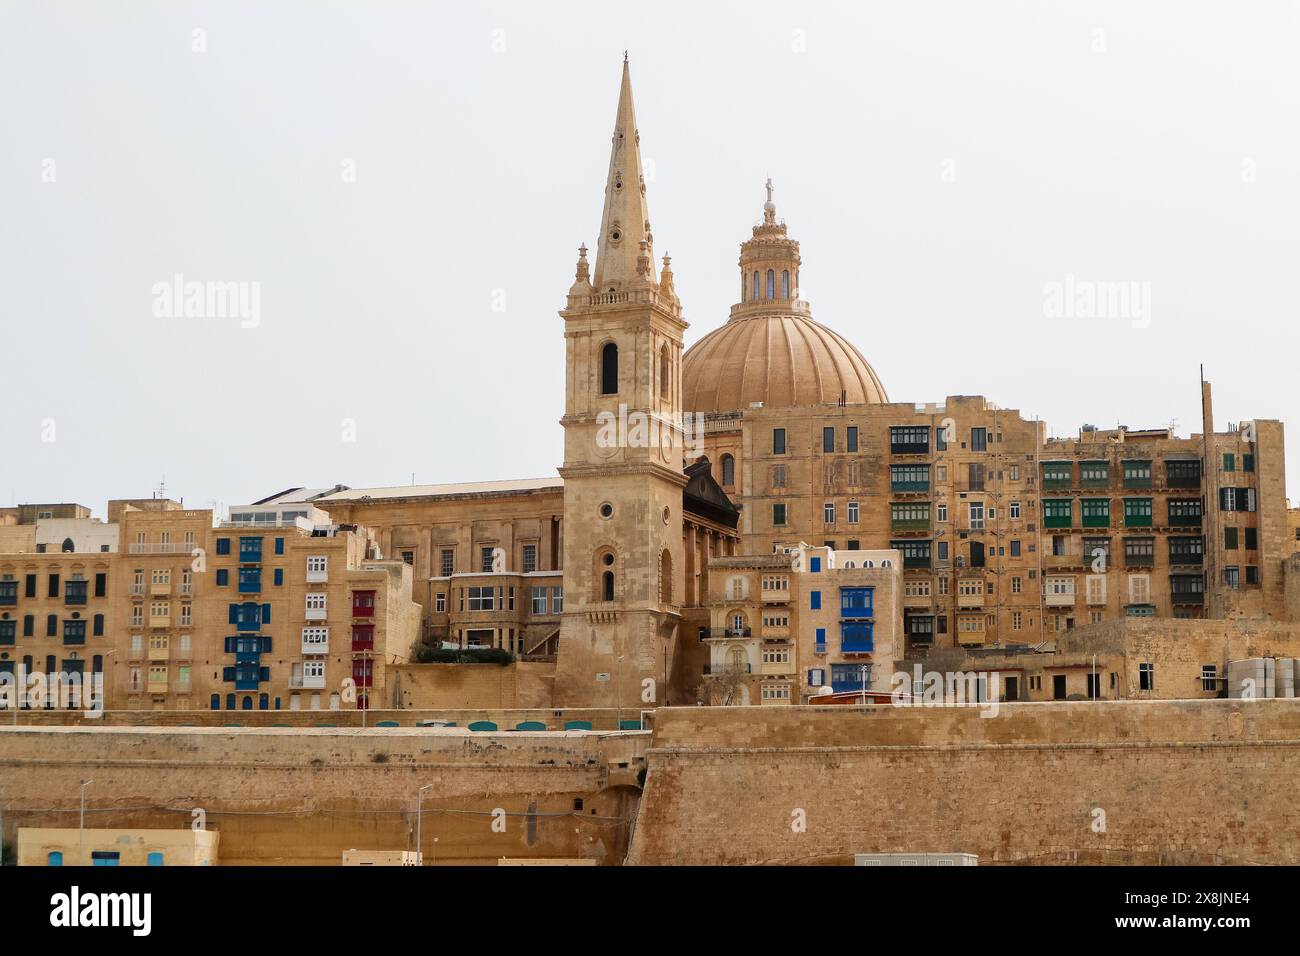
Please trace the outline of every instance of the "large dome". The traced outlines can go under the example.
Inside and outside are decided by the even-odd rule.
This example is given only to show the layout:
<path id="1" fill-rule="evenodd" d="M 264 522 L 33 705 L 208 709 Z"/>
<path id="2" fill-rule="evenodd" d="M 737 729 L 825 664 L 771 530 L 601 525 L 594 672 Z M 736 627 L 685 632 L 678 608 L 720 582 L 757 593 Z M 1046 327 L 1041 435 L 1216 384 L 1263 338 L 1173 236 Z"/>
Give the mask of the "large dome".
<path id="1" fill-rule="evenodd" d="M 886 391 L 873 369 L 853 345 L 829 328 L 801 315 L 773 314 L 734 317 L 690 348 L 683 358 L 683 409 L 698 412 L 741 410 L 759 401 L 770 408 L 837 404 L 842 399 L 850 403 L 888 403 Z"/>
<path id="2" fill-rule="evenodd" d="M 695 344 L 683 357 L 683 410 L 693 412 L 722 412 L 742 410 L 758 402 L 770 408 L 889 402 L 884 387 L 869 364 L 853 345 L 829 328 L 813 321 L 809 304 L 798 296 L 801 261 L 798 242 L 789 237 L 785 223 L 777 220 L 771 179 L 767 181 L 762 223 L 753 227 L 751 238 L 740 245 L 740 301 L 733 306 L 727 323 Z"/>

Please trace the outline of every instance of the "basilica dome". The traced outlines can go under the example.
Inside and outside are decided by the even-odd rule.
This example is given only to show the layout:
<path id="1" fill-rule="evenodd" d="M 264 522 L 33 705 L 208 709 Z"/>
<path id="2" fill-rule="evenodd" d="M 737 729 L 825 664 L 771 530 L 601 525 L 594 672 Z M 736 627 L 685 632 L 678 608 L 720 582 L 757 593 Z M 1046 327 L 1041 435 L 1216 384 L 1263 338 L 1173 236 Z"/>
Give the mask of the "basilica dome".
<path id="1" fill-rule="evenodd" d="M 734 318 L 696 343 L 683 358 L 683 409 L 700 412 L 739 410 L 760 402 L 771 408 L 846 403 L 885 403 L 889 399 L 875 372 L 854 346 L 832 330 L 804 316 L 789 314 Z"/>
<path id="2" fill-rule="evenodd" d="M 873 369 L 853 345 L 831 329 L 812 320 L 809 304 L 798 298 L 799 256 L 798 243 L 787 236 L 785 223 L 776 221 L 769 184 L 769 198 L 764 207 L 764 221 L 741 247 L 741 301 L 733 306 L 728 322 L 704 337 L 687 351 L 682 361 L 683 410 L 695 412 L 734 411 L 759 403 L 769 407 L 788 407 L 889 402 L 884 388 Z"/>

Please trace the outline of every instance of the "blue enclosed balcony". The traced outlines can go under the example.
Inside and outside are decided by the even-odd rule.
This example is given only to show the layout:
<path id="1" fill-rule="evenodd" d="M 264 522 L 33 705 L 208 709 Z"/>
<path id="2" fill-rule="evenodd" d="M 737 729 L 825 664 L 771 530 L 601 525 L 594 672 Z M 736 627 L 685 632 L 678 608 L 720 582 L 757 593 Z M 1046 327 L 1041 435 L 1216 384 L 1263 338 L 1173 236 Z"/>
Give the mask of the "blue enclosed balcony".
<path id="1" fill-rule="evenodd" d="M 847 621 L 841 623 L 841 653 L 871 653 L 873 649 L 873 623 L 869 621 Z"/>
<path id="2" fill-rule="evenodd" d="M 262 537 L 240 537 L 239 542 L 239 562 L 244 563 L 260 563 L 262 559 Z"/>
<path id="3" fill-rule="evenodd" d="M 238 593 L 255 594 L 261 592 L 261 568 L 239 568 Z"/>
<path id="4" fill-rule="evenodd" d="M 870 618 L 873 614 L 873 587 L 844 587 L 840 589 L 841 601 L 841 618 Z"/>
<path id="5" fill-rule="evenodd" d="M 257 631 L 265 623 L 270 623 L 270 604 L 261 605 L 251 602 L 229 605 L 229 623 L 234 625 L 238 631 Z"/>
<path id="6" fill-rule="evenodd" d="M 269 668 L 256 665 L 242 664 L 233 666 L 228 666 L 223 669 L 223 678 L 226 683 L 234 683 L 236 690 L 257 690 L 260 684 L 265 681 L 269 681 Z"/>

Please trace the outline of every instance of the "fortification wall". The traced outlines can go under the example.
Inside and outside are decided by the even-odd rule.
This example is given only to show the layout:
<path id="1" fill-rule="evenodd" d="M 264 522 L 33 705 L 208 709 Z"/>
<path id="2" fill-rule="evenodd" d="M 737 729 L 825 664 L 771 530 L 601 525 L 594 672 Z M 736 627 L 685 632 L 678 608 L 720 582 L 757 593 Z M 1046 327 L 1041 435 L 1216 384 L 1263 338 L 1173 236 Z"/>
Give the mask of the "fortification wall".
<path id="1" fill-rule="evenodd" d="M 415 849 L 417 791 L 424 786 L 422 823 L 423 847 L 428 863 L 492 862 L 501 857 L 591 857 L 602 863 L 621 863 L 648 733 L 471 733 L 464 730 L 175 728 L 0 726 L 0 803 L 7 840 L 18 826 L 76 826 L 81 779 L 94 780 L 87 790 L 87 827 L 132 829 L 190 827 L 199 810 L 209 828 L 221 832 L 221 864 L 339 864 L 344 849 Z"/>
<path id="2" fill-rule="evenodd" d="M 628 861 L 641 864 L 849 863 L 854 852 L 971 852 L 989 863 L 1300 863 L 1300 815 L 1295 812 L 1294 791 L 1300 783 L 1300 699 L 1001 704 L 997 716 L 981 718 L 979 708 L 866 707 L 670 708 L 657 711 L 645 787 Z"/>

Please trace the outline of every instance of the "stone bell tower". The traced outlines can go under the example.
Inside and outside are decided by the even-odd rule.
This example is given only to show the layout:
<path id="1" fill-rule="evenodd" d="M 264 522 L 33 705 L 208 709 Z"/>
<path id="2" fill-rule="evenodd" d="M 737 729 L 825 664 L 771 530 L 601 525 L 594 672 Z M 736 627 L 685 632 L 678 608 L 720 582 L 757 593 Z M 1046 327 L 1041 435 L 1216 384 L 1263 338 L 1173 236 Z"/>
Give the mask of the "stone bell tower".
<path id="1" fill-rule="evenodd" d="M 679 626 L 683 584 L 682 505 L 685 486 L 680 378 L 684 322 L 666 255 L 657 278 L 628 64 L 625 56 L 593 280 L 585 246 L 580 249 L 575 280 L 563 311 L 566 351 L 565 454 L 560 473 L 564 480 L 564 603 L 554 697 L 556 706 L 621 707 L 626 720 L 664 700 L 667 661 Z"/>

